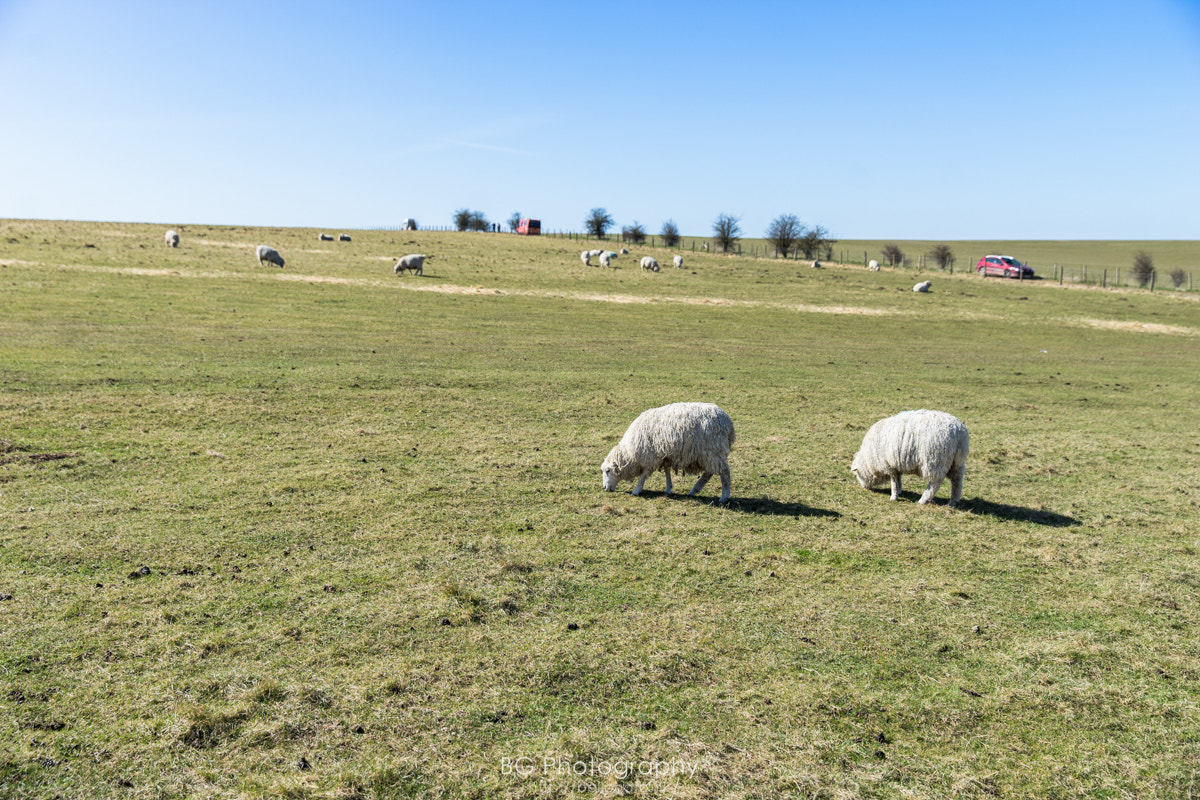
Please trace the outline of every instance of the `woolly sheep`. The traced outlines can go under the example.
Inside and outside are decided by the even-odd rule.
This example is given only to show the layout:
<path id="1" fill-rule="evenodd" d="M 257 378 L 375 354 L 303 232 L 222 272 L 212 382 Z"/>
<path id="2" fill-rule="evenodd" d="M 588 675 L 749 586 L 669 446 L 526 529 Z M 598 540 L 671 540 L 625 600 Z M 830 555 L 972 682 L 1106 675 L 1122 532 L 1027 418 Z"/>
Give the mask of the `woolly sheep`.
<path id="1" fill-rule="evenodd" d="M 416 220 L 411 218 L 406 218 L 403 223 L 403 229 L 407 231 L 415 231 L 418 229 Z"/>
<path id="2" fill-rule="evenodd" d="M 871 488 L 890 478 L 892 501 L 899 499 L 903 474 L 914 474 L 929 482 L 918 503 L 927 504 L 933 499 L 945 478 L 949 475 L 952 489 L 949 506 L 956 506 L 961 499 L 966 461 L 969 450 L 969 435 L 966 427 L 959 419 L 945 412 L 913 409 L 879 421 L 868 430 L 850 468 L 863 488 Z"/>
<path id="3" fill-rule="evenodd" d="M 617 258 L 617 254 L 611 251 L 602 251 L 599 256 L 601 266 L 607 268 L 611 266 L 611 262 Z"/>
<path id="4" fill-rule="evenodd" d="M 678 269 L 683 267 L 683 257 L 677 254 L 673 256 L 673 266 Z"/>
<path id="5" fill-rule="evenodd" d="M 813 260 L 811 263 L 811 268 L 818 269 L 823 268 L 819 260 Z"/>
<path id="6" fill-rule="evenodd" d="M 173 230 L 166 230 L 164 237 L 166 245 L 173 248 L 178 247 L 179 241 L 179 236 L 177 232 Z"/>
<path id="7" fill-rule="evenodd" d="M 918 293 L 929 293 L 931 286 L 931 281 L 927 280 L 916 284 L 911 291 Z"/>
<path id="8" fill-rule="evenodd" d="M 591 255 L 590 251 L 583 251 L 580 256 L 582 263 L 586 266 L 592 266 L 590 261 Z"/>
<path id="9" fill-rule="evenodd" d="M 588 251 L 591 257 L 598 257 L 605 251 L 597 249 L 592 250 Z"/>
<path id="10" fill-rule="evenodd" d="M 426 259 L 433 257 L 420 254 L 411 254 L 400 258 L 394 267 L 394 273 L 399 274 L 404 271 L 410 271 L 414 274 L 423 275 L 423 265 Z"/>
<path id="11" fill-rule="evenodd" d="M 276 249 L 265 245 L 259 245 L 256 250 L 256 254 L 259 265 L 263 266 L 265 262 L 273 263 L 282 268 L 285 264 L 284 260 Z"/>
<path id="12" fill-rule="evenodd" d="M 352 240 L 350 236 L 345 234 L 338 234 L 338 241 L 350 242 Z"/>
<path id="13" fill-rule="evenodd" d="M 622 247 L 620 251 L 620 254 L 624 255 L 628 255 L 630 250 L 626 249 L 628 248 Z"/>
<path id="14" fill-rule="evenodd" d="M 672 493 L 672 468 L 681 474 L 701 474 L 689 494 L 696 496 L 713 475 L 720 475 L 722 487 L 719 503 L 727 503 L 731 493 L 731 481 L 727 457 L 736 438 L 732 421 L 728 414 L 713 403 L 681 402 L 647 410 L 638 416 L 602 463 L 602 485 L 605 491 L 615 491 L 619 481 L 638 479 L 631 494 L 639 496 L 647 478 L 660 468 L 665 474 L 666 494 Z"/>
<path id="15" fill-rule="evenodd" d="M 880 271 L 880 266 L 877 260 L 870 260 L 868 266 L 869 270 L 874 271 Z"/>
<path id="16" fill-rule="evenodd" d="M 319 241 L 333 241 L 333 236 L 328 234 L 321 233 L 319 236 Z"/>
<path id="17" fill-rule="evenodd" d="M 646 256 L 641 259 L 640 265 L 642 270 L 645 271 L 660 272 L 660 267 L 656 259 L 650 256 Z"/>

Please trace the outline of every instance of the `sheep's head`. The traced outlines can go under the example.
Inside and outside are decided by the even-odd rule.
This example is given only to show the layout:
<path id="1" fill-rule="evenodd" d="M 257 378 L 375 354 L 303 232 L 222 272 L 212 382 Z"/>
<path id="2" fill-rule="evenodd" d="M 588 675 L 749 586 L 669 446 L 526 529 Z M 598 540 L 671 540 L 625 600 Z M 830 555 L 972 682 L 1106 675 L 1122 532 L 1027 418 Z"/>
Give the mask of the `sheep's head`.
<path id="1" fill-rule="evenodd" d="M 619 446 L 612 449 L 602 464 L 602 486 L 605 491 L 615 491 L 619 481 L 630 478 L 632 473 L 636 472 L 636 465 L 631 462 L 625 460 Z"/>
<path id="2" fill-rule="evenodd" d="M 856 455 L 850 467 L 850 471 L 854 474 L 859 483 L 862 488 L 867 489 L 879 484 L 886 476 L 876 474 L 865 465 L 861 461 L 858 455 Z"/>

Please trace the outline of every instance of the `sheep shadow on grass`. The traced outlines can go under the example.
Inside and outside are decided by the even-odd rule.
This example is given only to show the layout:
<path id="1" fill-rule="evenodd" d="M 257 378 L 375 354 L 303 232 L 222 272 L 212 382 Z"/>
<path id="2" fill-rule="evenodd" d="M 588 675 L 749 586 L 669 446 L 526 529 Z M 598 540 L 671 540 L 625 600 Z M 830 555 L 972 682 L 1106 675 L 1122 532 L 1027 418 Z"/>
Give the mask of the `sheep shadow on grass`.
<path id="1" fill-rule="evenodd" d="M 1070 527 L 1082 525 L 1080 521 L 1072 517 L 1045 510 L 990 502 L 979 498 L 971 499 L 963 498 L 960 502 L 958 508 L 971 513 L 991 516 L 1008 521 L 1021 522 L 1029 522 L 1050 527 Z"/>
<path id="2" fill-rule="evenodd" d="M 802 503 L 792 503 L 766 498 L 739 497 L 734 495 L 723 506 L 730 511 L 768 516 L 811 517 L 824 517 L 839 518 L 843 515 L 836 511 L 807 506 Z M 671 498 L 681 501 L 717 506 L 722 505 L 715 499 L 710 497 L 685 495 L 672 495 Z"/>

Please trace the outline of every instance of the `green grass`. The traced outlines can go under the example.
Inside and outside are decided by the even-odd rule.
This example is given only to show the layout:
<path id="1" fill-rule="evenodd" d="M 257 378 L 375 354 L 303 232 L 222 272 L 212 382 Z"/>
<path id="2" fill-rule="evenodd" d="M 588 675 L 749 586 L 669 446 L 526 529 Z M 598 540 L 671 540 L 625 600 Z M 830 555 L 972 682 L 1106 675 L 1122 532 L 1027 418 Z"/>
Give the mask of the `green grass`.
<path id="1" fill-rule="evenodd" d="M 687 253 L 686 269 L 641 274 L 634 251 L 615 271 L 582 266 L 579 241 L 470 234 L 353 231 L 353 243 L 317 242 L 316 231 L 182 226 L 179 250 L 163 247 L 161 225 L 10 221 L 0 222 L 0 597 L 0 766 L 2 797 L 612 797 L 622 792 L 681 797 L 1185 797 L 1200 787 L 1197 528 L 1200 441 L 1195 422 L 1200 313 L 1194 293 L 1083 289 L 936 274 L 930 296 L 911 293 L 915 273 Z M 600 491 L 599 461 L 644 408 L 686 398 L 716 401 L 734 417 L 733 501 L 662 496 L 659 475 L 640 498 Z M 903 408 L 943 408 L 967 422 L 973 444 L 961 508 L 915 505 L 921 487 L 910 478 L 901 503 L 858 487 L 847 467 L 868 425 Z M 393 276 L 390 259 L 412 251 L 435 255 L 424 276 Z M 256 243 L 279 247 L 287 269 L 255 265 Z M 570 775 L 570 763 L 608 774 Z"/>

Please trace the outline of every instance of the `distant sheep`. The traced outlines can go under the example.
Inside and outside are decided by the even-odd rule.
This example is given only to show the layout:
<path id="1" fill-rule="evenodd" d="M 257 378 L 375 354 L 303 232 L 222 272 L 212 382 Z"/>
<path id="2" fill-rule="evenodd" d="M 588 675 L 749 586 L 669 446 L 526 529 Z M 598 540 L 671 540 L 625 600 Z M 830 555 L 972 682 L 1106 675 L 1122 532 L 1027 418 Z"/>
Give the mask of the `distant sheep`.
<path id="1" fill-rule="evenodd" d="M 335 238 L 331 235 L 322 233 L 318 235 L 319 241 L 333 241 Z"/>
<path id="2" fill-rule="evenodd" d="M 405 271 L 409 271 L 414 274 L 423 275 L 423 265 L 427 258 L 431 259 L 433 257 L 420 254 L 410 254 L 399 259 L 394 267 L 394 273 L 399 274 Z"/>
<path id="3" fill-rule="evenodd" d="M 890 479 L 892 501 L 899 499 L 903 474 L 914 474 L 929 482 L 918 503 L 927 504 L 933 499 L 945 478 L 949 475 L 952 489 L 949 506 L 956 506 L 961 499 L 966 461 L 969 451 L 969 435 L 966 427 L 959 419 L 945 412 L 926 410 L 904 411 L 875 423 L 867 432 L 850 468 L 863 488 L 870 488 Z"/>
<path id="4" fill-rule="evenodd" d="M 677 254 L 673 256 L 673 267 L 679 269 L 683 267 L 683 257 Z"/>
<path id="5" fill-rule="evenodd" d="M 811 268 L 818 269 L 822 268 L 821 262 L 818 260 L 813 260 L 811 263 Z"/>
<path id="6" fill-rule="evenodd" d="M 174 248 L 178 247 L 179 241 L 179 236 L 177 232 L 173 230 L 167 230 L 164 235 L 164 239 L 167 246 Z"/>
<path id="7" fill-rule="evenodd" d="M 586 266 L 592 266 L 590 261 L 591 255 L 590 251 L 583 251 L 580 256 L 582 263 Z"/>
<path id="8" fill-rule="evenodd" d="M 931 281 L 927 280 L 914 285 L 912 291 L 918 293 L 929 293 L 931 286 Z"/>
<path id="9" fill-rule="evenodd" d="M 414 231 L 418 230 L 418 228 L 416 220 L 411 218 L 406 218 L 403 223 L 403 229 L 407 231 Z"/>
<path id="10" fill-rule="evenodd" d="M 705 242 L 701 244 L 701 250 L 706 252 L 709 250 L 709 246 L 707 242 Z"/>
<path id="11" fill-rule="evenodd" d="M 259 245 L 256 250 L 256 254 L 259 265 L 263 266 L 265 262 L 272 263 L 282 268 L 285 266 L 285 261 L 276 249 L 265 245 Z"/>
<path id="12" fill-rule="evenodd" d="M 872 271 L 880 271 L 880 266 L 877 260 L 870 260 L 868 265 L 868 269 Z"/>
<path id="13" fill-rule="evenodd" d="M 348 242 L 352 241 L 351 237 L 346 234 L 338 234 L 338 241 Z"/>
<path id="14" fill-rule="evenodd" d="M 628 248 L 622 247 L 620 251 L 620 254 L 624 255 L 628 255 L 630 250 L 626 249 Z"/>
<path id="15" fill-rule="evenodd" d="M 722 485 L 719 503 L 728 502 L 731 492 L 731 480 L 727 458 L 736 438 L 732 421 L 728 414 L 713 403 L 681 402 L 647 410 L 638 416 L 602 463 L 602 485 L 605 491 L 614 491 L 620 481 L 638 479 L 632 493 L 639 496 L 647 478 L 660 468 L 665 474 L 667 495 L 672 493 L 672 468 L 681 474 L 701 474 L 689 495 L 697 495 L 713 475 L 720 475 Z"/>
<path id="16" fill-rule="evenodd" d="M 642 270 L 645 271 L 660 272 L 660 267 L 656 259 L 650 256 L 646 256 L 641 259 L 640 265 Z"/>
<path id="17" fill-rule="evenodd" d="M 610 251 L 602 251 L 599 256 L 601 266 L 607 268 L 612 266 L 612 261 L 617 258 L 617 253 Z"/>

